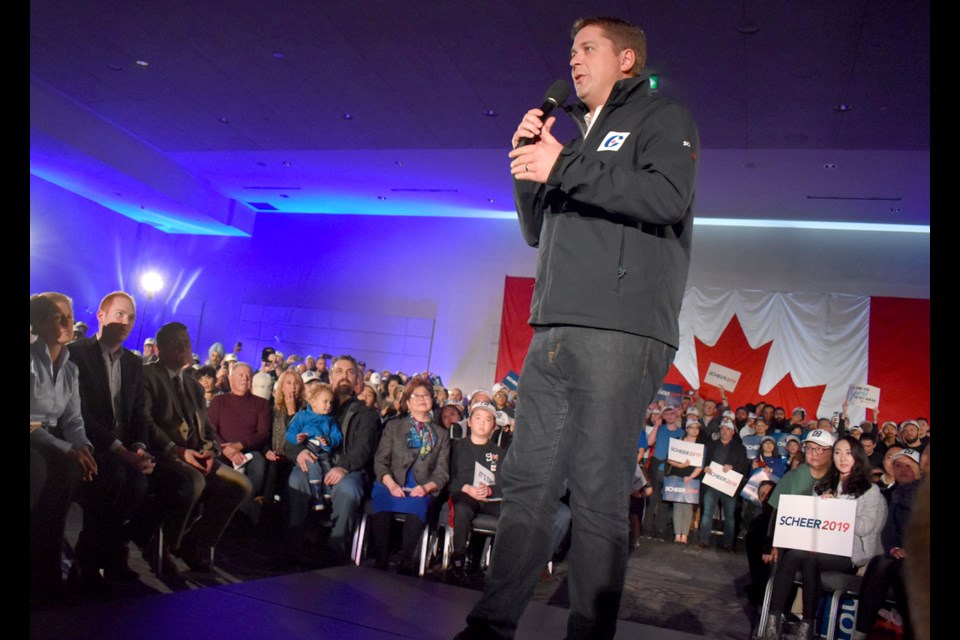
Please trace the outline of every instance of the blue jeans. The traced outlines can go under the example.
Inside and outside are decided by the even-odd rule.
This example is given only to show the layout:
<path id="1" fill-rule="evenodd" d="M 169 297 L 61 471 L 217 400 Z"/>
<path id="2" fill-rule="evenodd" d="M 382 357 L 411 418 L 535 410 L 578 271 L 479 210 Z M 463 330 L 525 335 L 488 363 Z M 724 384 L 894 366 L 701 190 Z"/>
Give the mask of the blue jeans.
<path id="1" fill-rule="evenodd" d="M 357 519 L 359 509 L 364 493 L 366 474 L 360 469 L 347 474 L 336 484 L 329 487 L 331 507 L 330 513 L 332 528 L 328 544 L 331 550 L 341 559 L 347 559 L 348 540 L 353 534 Z M 287 520 L 287 529 L 285 533 L 281 551 L 290 554 L 298 554 L 303 537 L 307 515 L 310 511 L 313 498 L 308 474 L 299 469 L 295 464 L 288 479 Z"/>
<path id="2" fill-rule="evenodd" d="M 676 350 L 654 339 L 619 332 L 574 326 L 537 327 L 521 375 L 514 437 L 501 469 L 503 500 L 485 592 L 466 619 L 470 628 L 479 637 L 512 638 L 542 570 L 554 551 L 545 541 L 552 540 L 556 512 L 567 483 L 571 492 L 572 540 L 569 556 L 569 597 L 568 639 L 614 637 L 628 551 L 628 499 L 636 463 L 636 446 L 647 404 L 654 398 Z"/>
<path id="3" fill-rule="evenodd" d="M 699 533 L 699 542 L 709 545 L 712 538 L 712 531 L 714 515 L 719 501 L 723 510 L 724 525 L 723 544 L 731 548 L 735 540 L 735 523 L 736 497 L 724 494 L 712 488 L 701 485 L 703 489 L 703 505 Z"/>

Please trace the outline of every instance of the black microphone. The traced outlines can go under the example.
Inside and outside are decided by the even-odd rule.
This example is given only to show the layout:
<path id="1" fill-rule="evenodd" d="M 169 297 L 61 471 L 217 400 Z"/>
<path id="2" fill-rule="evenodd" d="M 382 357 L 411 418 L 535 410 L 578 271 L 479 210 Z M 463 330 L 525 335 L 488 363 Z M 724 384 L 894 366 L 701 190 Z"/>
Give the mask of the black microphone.
<path id="1" fill-rule="evenodd" d="M 570 92 L 570 87 L 567 81 L 563 80 L 558 80 L 550 86 L 544 97 L 544 101 L 540 108 L 544 113 L 540 118 L 541 122 L 544 122 L 555 108 L 563 104 L 566 100 Z M 518 148 L 534 142 L 534 138 L 523 137 L 519 139 L 517 146 Z"/>

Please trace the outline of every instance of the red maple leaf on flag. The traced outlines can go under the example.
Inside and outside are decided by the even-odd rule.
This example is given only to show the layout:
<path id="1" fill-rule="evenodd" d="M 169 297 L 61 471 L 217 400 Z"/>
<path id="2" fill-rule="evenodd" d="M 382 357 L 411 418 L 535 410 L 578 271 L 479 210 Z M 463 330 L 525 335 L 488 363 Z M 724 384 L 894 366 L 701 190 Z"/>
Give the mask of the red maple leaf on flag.
<path id="1" fill-rule="evenodd" d="M 789 372 L 766 394 L 761 395 L 759 391 L 760 380 L 764 372 L 772 342 L 765 343 L 754 349 L 750 345 L 735 314 L 713 347 L 695 337 L 699 381 L 688 381 L 672 364 L 664 383 L 681 385 L 685 388 L 698 387 L 701 397 L 720 400 L 719 390 L 712 385 L 703 383 L 703 378 L 712 362 L 740 372 L 741 376 L 734 392 L 727 391 L 727 398 L 733 410 L 748 403 L 766 402 L 784 408 L 788 418 L 795 407 L 803 407 L 806 411 L 808 420 L 814 418 L 826 388 L 826 384 L 807 387 L 798 387 Z"/>

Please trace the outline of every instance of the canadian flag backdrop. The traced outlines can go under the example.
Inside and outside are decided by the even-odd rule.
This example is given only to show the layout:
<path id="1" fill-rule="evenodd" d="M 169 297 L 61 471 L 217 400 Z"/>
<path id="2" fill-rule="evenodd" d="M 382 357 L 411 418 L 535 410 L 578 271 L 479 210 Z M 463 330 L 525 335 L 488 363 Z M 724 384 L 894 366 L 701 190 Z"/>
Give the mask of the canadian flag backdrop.
<path id="1" fill-rule="evenodd" d="M 785 408 L 789 414 L 795 407 L 804 407 L 808 416 L 828 417 L 840 410 L 851 384 L 869 384 L 880 388 L 879 420 L 902 420 L 929 415 L 930 377 L 930 300 L 842 295 L 689 288 L 685 292 L 680 318 L 680 346 L 664 382 L 700 389 L 702 397 L 719 399 L 718 389 L 702 382 L 711 362 L 742 373 L 735 390 L 726 392 L 732 407 L 763 400 Z M 496 376 L 499 381 L 511 370 L 520 373 L 533 332 L 528 323 L 534 279 L 506 276 Z M 873 415 L 862 408 L 850 406 L 848 413 L 854 422 Z"/>

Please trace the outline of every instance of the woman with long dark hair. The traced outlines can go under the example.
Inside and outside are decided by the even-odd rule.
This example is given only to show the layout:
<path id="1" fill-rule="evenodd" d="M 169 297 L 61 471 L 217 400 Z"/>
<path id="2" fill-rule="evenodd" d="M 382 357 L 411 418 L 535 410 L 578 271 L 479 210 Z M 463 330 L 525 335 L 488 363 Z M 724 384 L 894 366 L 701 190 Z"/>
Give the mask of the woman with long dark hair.
<path id="1" fill-rule="evenodd" d="M 762 636 L 763 640 L 779 640 L 781 636 L 781 615 L 788 604 L 796 571 L 802 574 L 803 607 L 802 621 L 796 636 L 797 640 L 812 640 L 814 632 L 814 620 L 820 595 L 822 573 L 828 571 L 854 573 L 874 556 L 883 553 L 880 536 L 887 514 L 886 501 L 871 478 L 869 459 L 861 443 L 851 435 L 838 438 L 833 447 L 833 464 L 831 469 L 814 487 L 814 494 L 824 499 L 857 500 L 852 557 L 790 549 L 782 553 L 776 568 L 769 616 Z"/>

